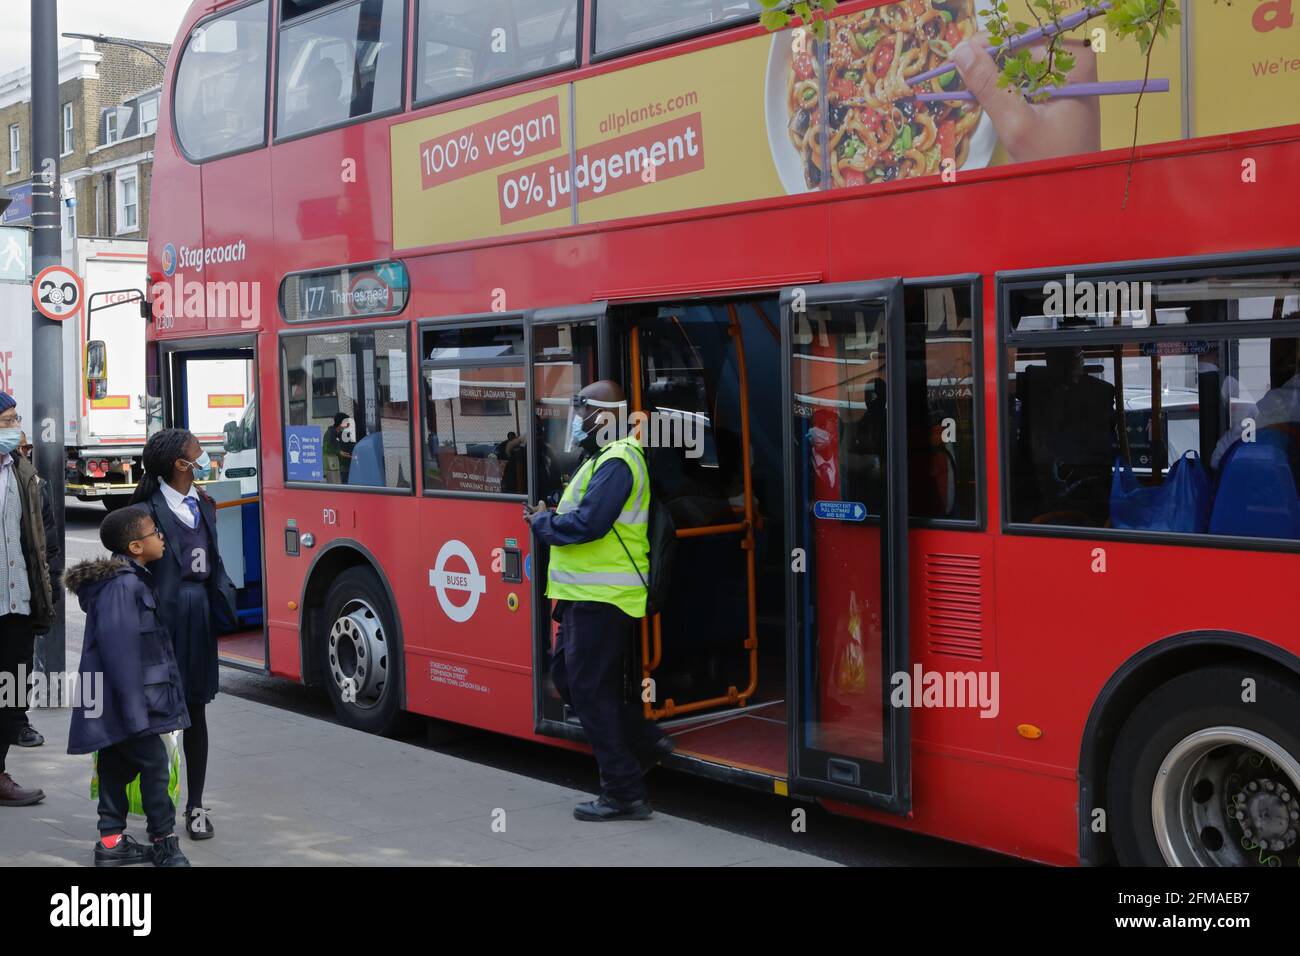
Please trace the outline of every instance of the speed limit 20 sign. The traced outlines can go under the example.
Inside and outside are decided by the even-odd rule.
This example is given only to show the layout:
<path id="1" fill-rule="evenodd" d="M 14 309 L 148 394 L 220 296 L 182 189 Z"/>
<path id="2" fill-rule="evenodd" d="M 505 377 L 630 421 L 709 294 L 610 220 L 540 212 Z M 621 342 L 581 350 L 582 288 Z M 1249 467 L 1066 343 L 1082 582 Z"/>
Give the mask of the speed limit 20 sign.
<path id="1" fill-rule="evenodd" d="M 81 309 L 84 290 L 81 278 L 73 271 L 61 265 L 54 265 L 42 270 L 33 281 L 33 298 L 36 309 L 47 318 L 56 321 L 63 321 L 76 315 Z"/>

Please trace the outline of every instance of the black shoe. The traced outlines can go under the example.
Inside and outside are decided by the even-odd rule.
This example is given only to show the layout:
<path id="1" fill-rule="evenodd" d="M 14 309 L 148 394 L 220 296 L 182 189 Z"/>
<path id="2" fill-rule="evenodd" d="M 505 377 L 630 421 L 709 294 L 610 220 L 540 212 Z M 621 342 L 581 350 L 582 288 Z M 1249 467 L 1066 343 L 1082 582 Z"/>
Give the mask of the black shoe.
<path id="1" fill-rule="evenodd" d="M 648 800 L 640 800 L 630 804 L 619 804 L 612 802 L 602 795 L 596 800 L 577 805 L 572 813 L 577 820 L 600 822 L 615 820 L 643 820 L 649 818 L 653 812 Z"/>
<path id="2" fill-rule="evenodd" d="M 213 825 L 207 808 L 187 808 L 185 812 L 185 826 L 188 836 L 195 840 L 204 840 L 213 838 L 215 834 L 215 829 Z"/>
<path id="3" fill-rule="evenodd" d="M 31 748 L 43 745 L 44 741 L 44 737 L 38 732 L 34 728 L 29 722 L 20 732 L 17 742 L 18 746 Z"/>
<path id="4" fill-rule="evenodd" d="M 191 867 L 190 862 L 180 850 L 178 837 L 173 834 L 153 843 L 151 853 L 153 865 L 157 867 Z"/>
<path id="5" fill-rule="evenodd" d="M 651 770 L 669 756 L 677 749 L 671 737 L 665 735 L 658 740 L 648 753 L 641 755 L 639 759 L 643 778 Z"/>
<path id="6" fill-rule="evenodd" d="M 146 863 L 152 859 L 152 852 L 129 836 L 124 834 L 116 846 L 110 849 L 100 841 L 96 842 L 94 849 L 94 867 L 116 867 Z"/>

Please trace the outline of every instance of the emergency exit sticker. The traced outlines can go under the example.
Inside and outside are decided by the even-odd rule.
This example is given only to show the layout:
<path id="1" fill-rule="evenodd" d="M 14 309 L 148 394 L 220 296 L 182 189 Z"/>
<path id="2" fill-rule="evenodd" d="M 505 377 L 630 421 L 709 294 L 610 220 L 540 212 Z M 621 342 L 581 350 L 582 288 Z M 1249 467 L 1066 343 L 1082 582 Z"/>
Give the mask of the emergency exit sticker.
<path id="1" fill-rule="evenodd" d="M 814 507 L 814 514 L 816 518 L 824 520 L 851 521 L 863 521 L 867 514 L 867 509 L 862 503 L 851 501 L 816 501 Z"/>

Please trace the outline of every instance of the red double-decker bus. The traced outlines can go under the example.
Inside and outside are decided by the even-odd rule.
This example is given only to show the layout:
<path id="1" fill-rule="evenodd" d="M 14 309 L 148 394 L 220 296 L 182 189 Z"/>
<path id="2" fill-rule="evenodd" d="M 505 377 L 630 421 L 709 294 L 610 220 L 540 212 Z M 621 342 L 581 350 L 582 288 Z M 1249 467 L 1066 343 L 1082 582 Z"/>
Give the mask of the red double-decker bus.
<path id="1" fill-rule="evenodd" d="M 189 422 L 199 363 L 248 361 L 257 392 L 227 425 L 218 480 L 222 544 L 247 630 L 222 638 L 224 662 L 323 687 L 346 724 L 382 734 L 404 711 L 579 748 L 583 734 L 548 680 L 552 633 L 543 554 L 521 519 L 521 502 L 555 499 L 580 459 L 567 440 L 572 396 L 598 377 L 623 382 L 678 536 L 670 605 L 639 625 L 629 688 L 678 743 L 671 767 L 830 806 L 834 811 L 1042 861 L 1272 866 L 1300 862 L 1300 634 L 1294 590 L 1300 563 L 1300 74 L 1271 68 L 1299 27 L 1238 5 L 1182 4 L 1183 19 L 1151 56 L 1159 93 L 1134 95 L 1003 101 L 949 73 L 912 85 L 979 29 L 971 0 L 843 3 L 823 45 L 799 28 L 769 34 L 750 0 L 475 0 L 196 0 L 185 18 L 167 69 L 153 170 L 148 345 L 151 428 Z M 1104 35 L 1076 45 L 1072 82 L 1141 81 L 1147 65 L 1136 47 Z"/>

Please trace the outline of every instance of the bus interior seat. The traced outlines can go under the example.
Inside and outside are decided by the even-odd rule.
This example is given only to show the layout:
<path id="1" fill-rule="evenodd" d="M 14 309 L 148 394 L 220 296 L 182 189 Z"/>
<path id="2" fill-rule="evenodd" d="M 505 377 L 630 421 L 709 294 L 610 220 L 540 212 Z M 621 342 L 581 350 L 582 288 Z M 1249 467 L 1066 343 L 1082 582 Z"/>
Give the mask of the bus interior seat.
<path id="1" fill-rule="evenodd" d="M 1300 539 L 1300 499 L 1292 466 L 1293 443 L 1285 432 L 1271 428 L 1260 428 L 1255 442 L 1237 441 L 1225 455 L 1220 471 L 1220 478 L 1211 516 L 1209 531 L 1213 534 L 1270 538 Z"/>

